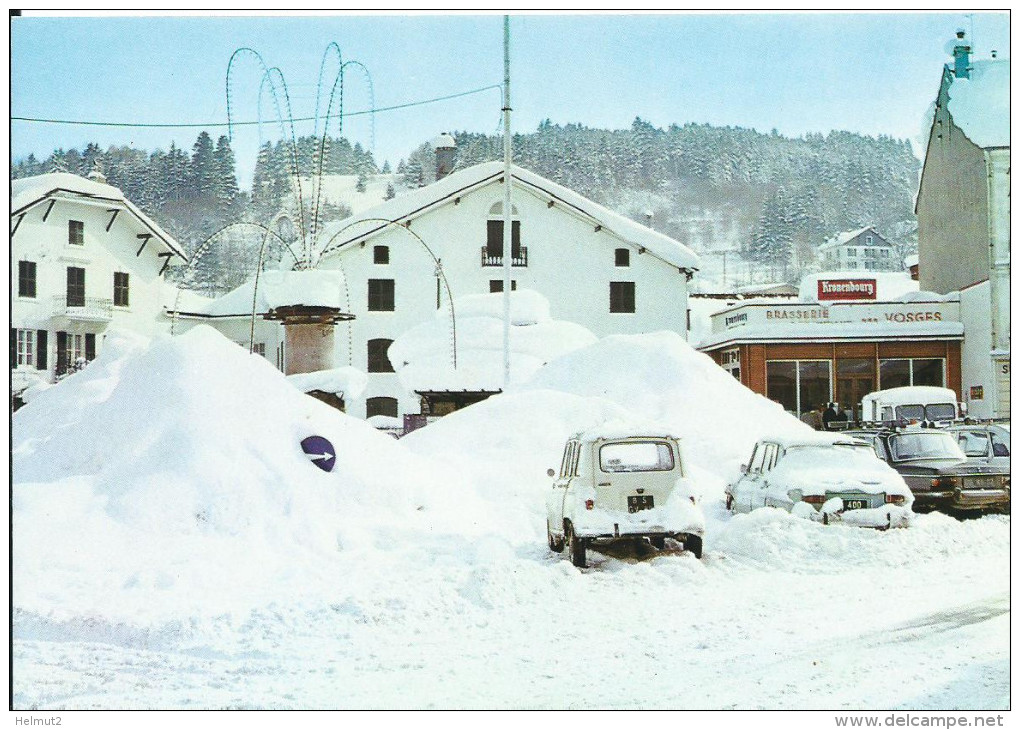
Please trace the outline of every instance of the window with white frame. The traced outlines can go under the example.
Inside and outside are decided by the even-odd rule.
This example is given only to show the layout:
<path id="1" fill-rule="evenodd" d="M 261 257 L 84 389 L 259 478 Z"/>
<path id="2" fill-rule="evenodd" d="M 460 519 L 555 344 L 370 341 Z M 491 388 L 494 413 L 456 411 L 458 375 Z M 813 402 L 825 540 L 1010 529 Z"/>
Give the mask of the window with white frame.
<path id="1" fill-rule="evenodd" d="M 18 366 L 30 366 L 34 367 L 36 363 L 37 341 L 37 334 L 36 330 L 28 329 L 17 329 L 17 350 L 16 354 Z"/>

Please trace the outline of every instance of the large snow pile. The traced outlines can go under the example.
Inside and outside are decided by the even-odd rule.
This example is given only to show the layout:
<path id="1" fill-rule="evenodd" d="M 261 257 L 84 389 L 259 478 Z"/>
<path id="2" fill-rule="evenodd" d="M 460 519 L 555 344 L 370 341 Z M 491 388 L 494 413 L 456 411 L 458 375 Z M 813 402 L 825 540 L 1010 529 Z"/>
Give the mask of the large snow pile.
<path id="1" fill-rule="evenodd" d="M 707 357 L 696 351 L 674 332 L 652 334 L 612 336 L 551 361 L 524 384 L 446 417 L 405 437 L 402 442 L 413 450 L 440 459 L 448 472 L 463 474 L 500 512 L 500 521 L 508 540 L 545 531 L 545 494 L 550 484 L 545 469 L 558 467 L 566 438 L 579 431 L 615 424 L 634 430 L 665 428 L 681 437 L 686 461 L 707 504 L 721 501 L 723 486 L 738 476 L 740 464 L 748 459 L 755 441 L 763 435 L 805 435 L 814 431 L 785 412 L 781 406 L 747 389 Z"/>
<path id="2" fill-rule="evenodd" d="M 403 333 L 389 348 L 388 355 L 404 387 L 410 391 L 476 390 L 497 391 L 503 389 L 503 294 L 484 294 L 467 296 L 454 300 L 455 329 L 448 310 L 439 310 L 433 319 Z M 570 322 L 553 320 L 550 315 L 548 299 L 531 289 L 510 292 L 510 320 L 511 382 L 522 382 L 545 363 L 561 355 L 594 342 L 597 338 L 586 328 Z M 456 338 L 456 369 L 453 363 L 454 330 Z"/>
<path id="3" fill-rule="evenodd" d="M 17 609 L 60 619 L 64 612 L 140 621 L 219 613 L 329 591 L 343 575 L 341 555 L 359 556 L 386 545 L 391 531 L 471 534 L 482 504 L 469 493 L 455 494 L 392 438 L 299 392 L 262 357 L 253 356 L 203 325 L 179 337 L 148 341 L 110 334 L 99 358 L 82 371 L 41 393 L 13 416 L 14 599 Z M 302 452 L 301 441 L 314 434 L 329 439 L 336 449 L 335 467 L 327 474 Z"/>
<path id="4" fill-rule="evenodd" d="M 705 355 L 696 351 L 675 332 L 661 332 L 652 334 L 612 336 L 554 361 L 537 373 L 524 387 L 556 390 L 577 395 L 608 399 L 639 417 L 661 423 L 682 437 L 685 454 L 690 462 L 725 479 L 736 478 L 741 461 L 746 461 L 756 440 L 763 436 L 793 435 L 811 433 L 808 427 L 785 412 L 779 404 L 749 390 Z"/>

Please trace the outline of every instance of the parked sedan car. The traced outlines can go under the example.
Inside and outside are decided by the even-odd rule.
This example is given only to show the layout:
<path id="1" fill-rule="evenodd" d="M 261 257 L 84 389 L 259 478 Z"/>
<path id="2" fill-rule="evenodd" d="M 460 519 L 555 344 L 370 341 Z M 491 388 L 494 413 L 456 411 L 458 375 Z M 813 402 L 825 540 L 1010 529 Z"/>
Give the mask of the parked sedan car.
<path id="1" fill-rule="evenodd" d="M 555 478 L 547 498 L 547 533 L 550 550 L 561 552 L 567 547 L 572 563 L 580 568 L 586 566 L 586 551 L 590 546 L 620 540 L 642 540 L 662 550 L 668 537 L 680 542 L 686 550 L 701 558 L 704 517 L 686 473 L 679 439 L 664 432 L 630 431 L 593 431 L 574 435 L 566 442 L 559 472 L 549 468 L 549 476 Z"/>
<path id="2" fill-rule="evenodd" d="M 1008 467 L 970 462 L 960 448 L 954 434 L 946 430 L 909 426 L 898 429 L 876 429 L 845 432 L 849 435 L 870 441 L 878 455 L 903 476 L 915 497 L 915 511 L 941 510 L 946 511 L 1008 511 L 1010 503 L 1010 479 Z"/>
<path id="3" fill-rule="evenodd" d="M 959 445 L 969 460 L 973 462 L 1010 468 L 1010 430 L 1008 424 L 955 425 L 947 429 L 956 438 Z"/>
<path id="4" fill-rule="evenodd" d="M 868 442 L 848 437 L 845 433 L 760 439 L 755 446 L 749 462 L 742 467 L 742 476 L 726 488 L 726 506 L 734 512 L 746 512 L 763 507 L 776 507 L 810 519 L 825 522 L 840 521 L 858 525 L 881 528 L 905 526 L 909 523 L 913 496 L 903 478 L 879 458 Z"/>

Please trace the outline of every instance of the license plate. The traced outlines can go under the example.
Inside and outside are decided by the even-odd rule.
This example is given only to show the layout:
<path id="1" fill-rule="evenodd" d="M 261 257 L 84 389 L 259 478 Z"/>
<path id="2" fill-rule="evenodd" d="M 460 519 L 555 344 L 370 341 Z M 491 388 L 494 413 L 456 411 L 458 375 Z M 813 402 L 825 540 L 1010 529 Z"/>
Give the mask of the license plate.
<path id="1" fill-rule="evenodd" d="M 633 513 L 643 510 L 654 508 L 654 503 L 653 496 L 648 495 L 627 496 L 628 504 L 628 512 Z"/>
<path id="2" fill-rule="evenodd" d="M 968 477 L 964 479 L 964 487 L 969 488 L 986 489 L 995 488 L 998 486 L 996 477 L 983 476 L 981 477 Z"/>
<path id="3" fill-rule="evenodd" d="M 869 507 L 868 501 L 864 499 L 848 499 L 844 498 L 843 501 L 844 510 L 864 509 Z"/>

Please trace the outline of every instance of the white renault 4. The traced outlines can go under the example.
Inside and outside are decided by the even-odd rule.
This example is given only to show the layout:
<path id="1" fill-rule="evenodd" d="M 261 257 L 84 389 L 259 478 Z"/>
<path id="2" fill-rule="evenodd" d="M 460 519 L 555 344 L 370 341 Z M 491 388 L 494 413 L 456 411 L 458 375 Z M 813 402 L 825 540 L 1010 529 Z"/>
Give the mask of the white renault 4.
<path id="1" fill-rule="evenodd" d="M 580 568 L 586 566 L 586 549 L 594 544 L 623 540 L 643 540 L 662 550 L 667 537 L 681 543 L 684 549 L 701 558 L 704 518 L 696 496 L 686 476 L 679 439 L 665 432 L 604 431 L 581 432 L 570 438 L 565 447 L 559 471 L 549 469 L 547 474 L 555 479 L 547 497 L 547 523 L 548 543 L 551 550 L 561 552 L 567 547 L 572 563 Z"/>

